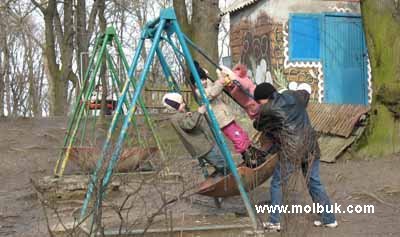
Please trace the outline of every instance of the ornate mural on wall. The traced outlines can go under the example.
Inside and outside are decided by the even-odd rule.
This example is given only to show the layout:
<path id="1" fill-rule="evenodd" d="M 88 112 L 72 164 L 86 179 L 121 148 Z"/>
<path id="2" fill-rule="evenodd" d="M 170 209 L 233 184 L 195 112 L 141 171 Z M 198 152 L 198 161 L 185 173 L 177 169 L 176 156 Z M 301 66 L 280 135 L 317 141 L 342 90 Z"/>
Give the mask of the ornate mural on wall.
<path id="1" fill-rule="evenodd" d="M 255 22 L 251 22 L 247 20 L 243 20 L 237 25 L 232 27 L 231 40 L 231 44 L 233 56 L 233 61 L 237 63 L 239 62 L 245 64 L 248 68 L 250 76 L 257 83 L 265 82 L 266 81 L 272 83 L 273 74 L 272 76 L 275 51 L 275 47 L 274 39 L 277 25 L 264 13 L 260 14 Z"/>
<path id="2" fill-rule="evenodd" d="M 280 90 L 288 89 L 290 82 L 296 82 L 296 88 L 306 86 L 311 88 L 311 100 L 319 100 L 319 81 L 322 77 L 322 72 L 318 67 L 312 66 L 310 67 L 302 65 L 289 65 L 285 54 L 288 44 L 285 33 L 287 34 L 287 24 L 277 23 L 272 20 L 266 13 L 261 13 L 255 22 L 244 19 L 237 24 L 231 26 L 231 40 L 232 58 L 234 63 L 242 62 L 248 67 L 251 78 L 258 84 L 262 82 L 269 82 L 275 84 Z"/>
<path id="3" fill-rule="evenodd" d="M 272 66 L 271 63 L 271 42 L 270 35 L 263 35 L 259 36 L 255 35 L 251 32 L 246 32 L 244 37 L 242 50 L 241 55 L 240 62 L 248 66 L 249 70 L 252 74 L 252 78 L 258 83 L 265 81 L 272 82 L 271 71 Z"/>

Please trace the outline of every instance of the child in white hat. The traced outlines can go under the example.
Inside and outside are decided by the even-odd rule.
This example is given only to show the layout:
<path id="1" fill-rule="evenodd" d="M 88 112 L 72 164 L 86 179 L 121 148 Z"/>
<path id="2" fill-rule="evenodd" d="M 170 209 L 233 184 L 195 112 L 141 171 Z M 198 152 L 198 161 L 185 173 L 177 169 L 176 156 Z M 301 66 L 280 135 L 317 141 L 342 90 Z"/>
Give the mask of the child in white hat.
<path id="1" fill-rule="evenodd" d="M 227 172 L 224 159 L 219 150 L 219 149 L 214 140 L 204 115 L 205 111 L 205 107 L 203 106 L 199 107 L 198 111 L 192 112 L 188 112 L 182 96 L 178 93 L 166 93 L 162 99 L 164 106 L 170 110 L 177 111 L 170 119 L 172 125 L 189 154 L 194 158 L 200 160 L 198 161 L 204 160 L 212 165 L 215 169 L 213 176 L 222 175 Z"/>

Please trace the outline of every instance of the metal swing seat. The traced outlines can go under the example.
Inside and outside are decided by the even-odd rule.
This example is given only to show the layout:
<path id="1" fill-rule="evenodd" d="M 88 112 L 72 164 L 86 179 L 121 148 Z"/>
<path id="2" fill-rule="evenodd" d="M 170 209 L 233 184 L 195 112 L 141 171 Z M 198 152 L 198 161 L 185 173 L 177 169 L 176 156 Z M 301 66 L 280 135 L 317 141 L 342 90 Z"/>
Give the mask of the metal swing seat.
<path id="1" fill-rule="evenodd" d="M 98 101 L 91 101 L 87 103 L 89 110 L 97 110 L 101 109 L 102 105 L 101 106 L 101 101 L 97 100 Z M 117 105 L 117 101 L 115 100 L 106 100 L 106 106 L 108 110 L 114 111 Z"/>
<path id="2" fill-rule="evenodd" d="M 254 189 L 258 186 L 264 183 L 268 178 L 272 176 L 275 167 L 278 161 L 278 155 L 275 148 L 273 150 L 273 144 L 270 140 L 260 139 L 262 144 L 262 149 L 265 150 L 270 151 L 266 157 L 264 162 L 256 167 L 252 168 L 246 166 L 245 162 L 240 163 L 237 167 L 237 171 L 242 181 L 244 187 L 246 191 L 250 191 Z M 227 175 L 222 177 L 207 177 L 206 180 L 200 183 L 197 193 L 203 195 L 213 197 L 227 197 L 239 195 L 240 191 L 236 182 L 232 174 Z"/>
<path id="3" fill-rule="evenodd" d="M 263 163 L 259 166 L 255 168 L 251 168 L 247 167 L 244 163 L 239 164 L 237 170 L 240 176 L 246 191 L 250 191 L 266 181 L 273 174 L 274 168 L 278 160 L 278 154 L 273 154 Z M 240 194 L 237 184 L 232 174 L 222 177 L 212 178 L 214 177 L 209 177 L 199 185 L 197 193 L 203 195 L 213 197 L 226 197 L 235 196 Z"/>
<path id="4" fill-rule="evenodd" d="M 116 172 L 130 172 L 139 169 L 144 162 L 149 161 L 158 154 L 158 147 L 130 147 L 123 149 L 120 159 L 115 169 Z M 73 163 L 79 167 L 84 171 L 92 172 L 96 167 L 96 163 L 101 151 L 98 147 L 88 146 L 83 146 L 75 147 L 71 147 L 69 158 Z"/>
<path id="5" fill-rule="evenodd" d="M 278 161 L 278 155 L 276 152 L 272 152 L 267 155 L 265 162 L 254 168 L 247 167 L 245 162 L 240 163 L 237 168 L 237 172 L 238 172 L 243 183 L 243 185 L 246 191 L 250 191 L 265 182 L 268 178 L 272 176 L 275 166 Z M 233 196 L 240 195 L 240 191 L 233 175 L 229 174 L 222 177 L 207 177 L 205 181 L 201 182 L 198 188 L 197 192 L 198 194 L 213 197 L 228 197 Z M 263 150 L 269 150 L 273 145 L 271 142 L 262 140 L 262 146 Z"/>

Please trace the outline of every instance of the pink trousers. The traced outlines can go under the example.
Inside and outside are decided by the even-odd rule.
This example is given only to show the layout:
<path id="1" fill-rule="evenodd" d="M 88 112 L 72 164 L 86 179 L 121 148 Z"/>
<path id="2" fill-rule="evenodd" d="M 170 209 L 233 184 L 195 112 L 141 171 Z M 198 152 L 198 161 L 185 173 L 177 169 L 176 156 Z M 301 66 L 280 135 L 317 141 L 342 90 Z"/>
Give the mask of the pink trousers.
<path id="1" fill-rule="evenodd" d="M 248 135 L 246 131 L 245 131 L 234 121 L 222 128 L 222 131 L 227 138 L 234 144 L 234 148 L 237 153 L 242 153 L 250 146 L 251 142 Z"/>

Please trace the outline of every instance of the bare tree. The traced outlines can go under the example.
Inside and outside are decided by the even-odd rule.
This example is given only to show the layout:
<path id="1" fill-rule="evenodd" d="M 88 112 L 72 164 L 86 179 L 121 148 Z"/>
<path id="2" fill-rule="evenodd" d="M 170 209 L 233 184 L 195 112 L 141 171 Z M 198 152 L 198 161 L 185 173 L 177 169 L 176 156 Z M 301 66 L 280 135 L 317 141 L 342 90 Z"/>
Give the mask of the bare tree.
<path id="1" fill-rule="evenodd" d="M 1 4 L 0 12 L 0 16 L 2 20 L 0 22 L 0 28 L 3 29 L 0 33 L 0 99 L 0 116 L 4 116 L 5 115 L 4 111 L 6 106 L 5 107 L 6 100 L 5 102 L 6 83 L 8 75 L 9 63 L 9 54 L 7 40 L 7 36 L 6 32 L 8 32 L 8 19 L 5 9 L 6 11 L 6 4 L 2 5 Z"/>
<path id="2" fill-rule="evenodd" d="M 40 103 L 41 93 L 38 89 L 39 81 L 37 80 L 42 63 L 41 58 L 41 50 L 40 45 L 34 35 L 40 35 L 36 28 L 32 18 L 29 15 L 31 11 L 30 7 L 26 4 L 12 4 L 16 1 L 9 1 L 4 5 L 0 5 L 0 15 L 2 19 L 1 25 L 3 30 L 0 34 L 0 38 L 1 50 L 0 55 L 1 59 L 0 70 L 0 93 L 1 97 L 0 106 L 0 115 L 23 116 L 41 115 Z"/>
<path id="3" fill-rule="evenodd" d="M 73 0 L 67 0 L 63 1 L 63 21 L 62 23 L 59 10 L 57 7 L 57 0 L 50 0 L 42 4 L 41 4 L 34 0 L 31 2 L 40 10 L 43 15 L 45 24 L 45 64 L 47 72 L 47 77 L 49 82 L 50 102 L 50 115 L 64 115 L 67 110 L 66 104 L 68 87 L 69 81 L 76 85 L 77 81 L 77 77 L 72 69 L 72 62 L 74 49 L 73 44 L 74 31 L 73 26 Z M 58 58 L 58 51 L 60 55 Z"/>
<path id="4" fill-rule="evenodd" d="M 0 116 L 9 115 L 24 116 L 63 115 L 67 112 L 73 97 L 79 94 L 82 79 L 80 75 L 85 74 L 88 64 L 88 57 L 94 37 L 94 31 L 104 31 L 108 23 L 117 27 L 118 33 L 128 58 L 133 54 L 141 30 L 148 21 L 158 16 L 160 8 L 172 6 L 171 2 L 167 0 L 111 1 L 98 0 L 94 1 L 75 1 L 71 0 L 61 1 L 52 0 L 46 1 L 28 0 L 22 1 L 9 0 L 0 2 L 0 16 L 2 20 L 0 24 L 3 30 L 0 35 Z M 177 12 L 185 32 L 198 44 L 207 51 L 214 60 L 218 61 L 217 44 L 217 38 L 219 19 L 218 1 L 194 1 L 182 5 L 182 1 L 177 0 L 174 5 L 183 6 L 185 11 L 178 7 Z M 172 51 L 162 42 L 161 47 L 168 62 L 172 67 L 173 74 L 177 76 L 177 81 L 183 82 L 183 73 Z M 160 64 L 155 60 L 149 78 L 153 85 L 164 85 L 165 80 L 157 80 L 163 76 Z M 120 77 L 124 78 L 125 70 L 121 62 L 116 61 Z M 102 67 L 102 84 L 107 85 L 107 71 Z M 142 60 L 147 57 L 146 49 L 142 51 Z M 31 17 L 38 12 L 43 18 Z M 143 60 L 139 65 L 138 72 L 142 70 Z M 195 54 L 196 58 L 203 63 L 202 59 Z M 183 20 L 183 14 L 187 19 Z M 147 50 L 150 45 L 146 44 Z M 206 20 L 206 23 L 199 23 Z"/>

